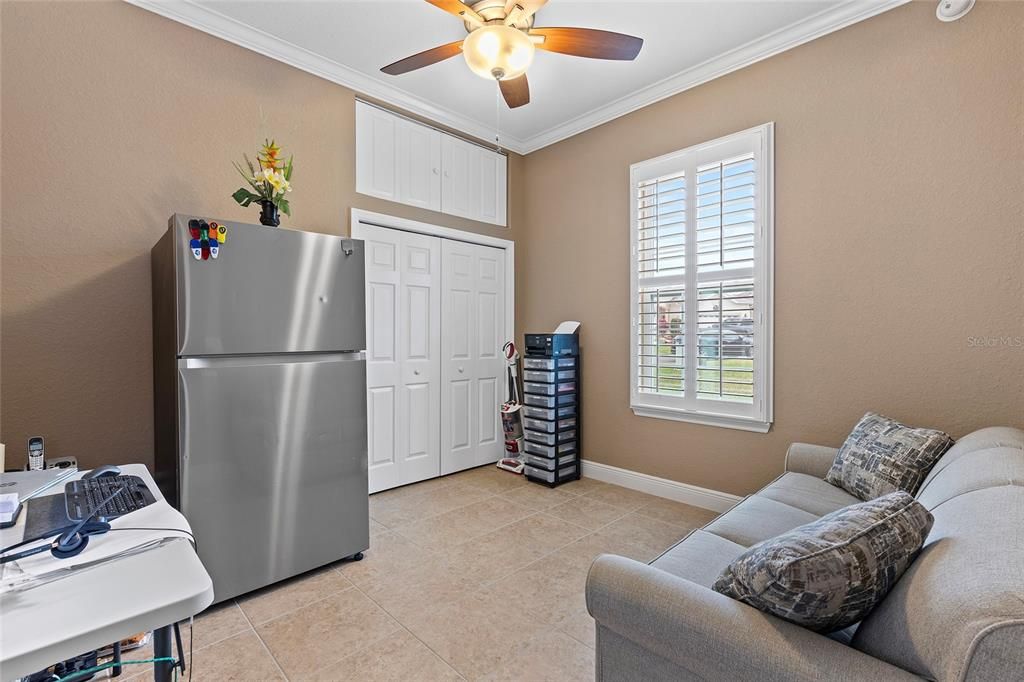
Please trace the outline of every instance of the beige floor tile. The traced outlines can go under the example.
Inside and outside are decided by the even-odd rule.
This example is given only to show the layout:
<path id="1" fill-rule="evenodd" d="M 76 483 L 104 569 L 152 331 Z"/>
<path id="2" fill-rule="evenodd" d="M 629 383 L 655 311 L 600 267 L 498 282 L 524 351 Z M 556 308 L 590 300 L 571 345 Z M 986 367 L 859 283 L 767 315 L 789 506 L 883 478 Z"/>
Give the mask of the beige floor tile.
<path id="1" fill-rule="evenodd" d="M 352 587 L 352 583 L 331 565 L 307 573 L 263 589 L 239 599 L 238 604 L 254 626 L 308 605 L 323 598 Z"/>
<path id="2" fill-rule="evenodd" d="M 587 493 L 590 498 L 603 503 L 622 508 L 627 511 L 633 511 L 658 499 L 651 495 L 612 484 L 606 484 Z"/>
<path id="3" fill-rule="evenodd" d="M 570 611 L 555 621 L 554 627 L 587 646 L 593 649 L 596 645 L 596 637 L 595 622 L 584 606 Z"/>
<path id="4" fill-rule="evenodd" d="M 218 642 L 238 633 L 251 630 L 251 626 L 234 600 L 226 603 L 222 603 L 208 609 L 194 619 L 194 633 L 191 634 L 193 650 L 197 650 Z M 181 632 L 184 644 L 188 648 L 190 632 L 187 620 L 182 622 Z"/>
<path id="5" fill-rule="evenodd" d="M 433 651 L 468 679 L 477 679 L 486 674 L 514 662 L 516 645 L 541 630 L 544 626 L 513 604 L 499 591 L 489 592 L 485 591 L 465 596 L 442 610 L 424 612 L 413 618 L 406 624 L 410 631 Z"/>
<path id="6" fill-rule="evenodd" d="M 578 495 L 586 495 L 607 485 L 606 483 L 587 477 L 582 477 L 579 480 L 568 482 L 559 486 L 558 489 Z"/>
<path id="7" fill-rule="evenodd" d="M 458 567 L 462 575 L 478 584 L 483 584 L 511 574 L 537 559 L 543 553 L 534 548 L 523 544 L 514 537 L 500 532 L 495 532 L 480 537 L 472 542 L 457 546 L 447 552 L 447 560 Z"/>
<path id="8" fill-rule="evenodd" d="M 256 630 L 288 677 L 300 677 L 311 674 L 363 649 L 375 642 L 400 630 L 399 624 L 358 590 L 350 589 L 258 626 Z"/>
<path id="9" fill-rule="evenodd" d="M 635 513 L 631 513 L 616 521 L 596 531 L 596 535 L 625 543 L 630 543 L 649 552 L 656 556 L 689 533 L 689 529 L 655 520 Z"/>
<path id="10" fill-rule="evenodd" d="M 512 579 L 501 580 L 499 584 L 488 585 L 499 591 L 529 615 L 546 624 L 554 624 L 581 606 L 585 606 L 585 587 L 588 564 L 583 564 L 570 556 L 560 556 L 558 552 L 541 558 L 515 573 Z"/>
<path id="11" fill-rule="evenodd" d="M 661 549 L 654 549 L 636 542 L 632 538 L 620 533 L 616 533 L 610 536 L 603 535 L 599 532 L 595 532 L 557 551 L 556 555 L 570 557 L 579 565 L 588 569 L 594 560 L 601 554 L 613 554 L 623 556 L 640 562 L 647 563 L 660 553 Z"/>
<path id="12" fill-rule="evenodd" d="M 364 559 L 360 561 L 348 561 L 335 565 L 341 574 L 357 586 L 380 580 L 415 565 L 435 561 L 439 558 L 434 553 L 393 532 L 387 532 L 372 538 L 370 546 L 364 553 Z"/>
<path id="13" fill-rule="evenodd" d="M 413 566 L 382 579 L 368 582 L 359 589 L 401 623 L 405 623 L 408 618 L 426 610 L 439 610 L 478 588 L 479 582 L 466 575 L 462 565 L 445 559 Z"/>
<path id="14" fill-rule="evenodd" d="M 521 543 L 534 549 L 541 554 L 548 553 L 565 546 L 587 535 L 590 531 L 579 526 L 545 514 L 535 514 L 507 526 L 497 532 L 508 536 Z"/>
<path id="15" fill-rule="evenodd" d="M 549 509 L 545 513 L 560 519 L 591 530 L 595 530 L 629 513 L 620 508 L 605 504 L 584 495 L 572 499 Z"/>
<path id="16" fill-rule="evenodd" d="M 389 528 L 394 528 L 447 512 L 467 505 L 489 496 L 488 492 L 473 486 L 456 482 L 452 482 L 443 486 L 433 486 L 425 492 L 401 496 L 380 498 L 376 495 L 370 497 L 370 518 Z"/>
<path id="17" fill-rule="evenodd" d="M 636 513 L 653 519 L 691 529 L 700 528 L 718 516 L 717 512 L 663 498 L 655 498 L 654 500 L 636 510 Z"/>
<path id="18" fill-rule="evenodd" d="M 576 496 L 560 488 L 549 488 L 541 484 L 532 483 L 502 494 L 502 497 L 515 503 L 538 511 L 546 510 L 575 498 Z"/>
<path id="19" fill-rule="evenodd" d="M 369 532 L 371 539 L 381 534 L 390 531 L 387 527 L 371 518 L 369 526 Z"/>
<path id="20" fill-rule="evenodd" d="M 280 680 L 284 679 L 270 654 L 254 633 L 250 631 L 236 635 L 217 643 L 194 652 L 191 661 L 193 682 L 221 682 L 232 680 L 250 682 L 254 680 Z"/>
<path id="21" fill-rule="evenodd" d="M 455 481 L 480 488 L 485 491 L 494 494 L 500 494 L 530 484 L 523 476 L 497 469 L 495 465 L 487 465 L 451 475 Z"/>
<path id="22" fill-rule="evenodd" d="M 395 531 L 410 541 L 435 551 L 440 551 L 472 540 L 480 536 L 532 514 L 532 510 L 504 498 L 492 496 L 458 509 L 443 514 L 395 528 Z"/>
<path id="23" fill-rule="evenodd" d="M 387 637 L 329 667 L 308 677 L 292 678 L 292 682 L 350 680 L 364 682 L 454 682 L 463 679 L 455 670 L 407 631 L 403 629 L 392 636 Z"/>
<path id="24" fill-rule="evenodd" d="M 595 677 L 595 651 L 565 634 L 554 630 L 545 630 L 521 641 L 516 647 L 511 657 L 496 668 L 483 676 L 481 680 L 496 681 L 528 680 L 532 682 L 588 682 Z"/>

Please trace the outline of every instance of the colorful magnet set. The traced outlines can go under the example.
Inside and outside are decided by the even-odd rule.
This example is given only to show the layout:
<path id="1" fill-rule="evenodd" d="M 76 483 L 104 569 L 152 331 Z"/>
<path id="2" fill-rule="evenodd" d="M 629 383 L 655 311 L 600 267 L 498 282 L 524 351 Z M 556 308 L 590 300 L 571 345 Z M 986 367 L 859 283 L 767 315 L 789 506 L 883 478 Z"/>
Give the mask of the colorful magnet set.
<path id="1" fill-rule="evenodd" d="M 203 219 L 189 219 L 188 226 L 190 234 L 190 248 L 195 260 L 207 260 L 211 257 L 217 260 L 221 247 L 226 243 L 226 226 L 213 221 L 208 222 Z"/>

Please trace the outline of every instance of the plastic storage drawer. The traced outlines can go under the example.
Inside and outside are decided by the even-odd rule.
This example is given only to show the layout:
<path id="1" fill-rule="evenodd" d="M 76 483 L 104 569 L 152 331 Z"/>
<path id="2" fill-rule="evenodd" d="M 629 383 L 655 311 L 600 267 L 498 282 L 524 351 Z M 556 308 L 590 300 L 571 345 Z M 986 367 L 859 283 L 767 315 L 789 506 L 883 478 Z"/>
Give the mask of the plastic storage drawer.
<path id="1" fill-rule="evenodd" d="M 543 480 L 549 483 L 554 483 L 556 474 L 555 471 L 549 471 L 526 465 L 523 472 L 528 476 Z M 558 478 L 564 478 L 573 475 L 576 471 L 576 465 L 574 464 L 563 468 L 558 471 Z"/>
<path id="2" fill-rule="evenodd" d="M 548 421 L 531 418 L 524 418 L 523 421 L 524 428 L 548 433 L 552 433 L 562 429 L 574 427 L 576 423 L 575 417 L 570 417 L 555 421 Z"/>
<path id="3" fill-rule="evenodd" d="M 574 405 L 577 397 L 573 394 L 565 394 L 558 396 L 552 396 L 538 395 L 526 393 L 523 399 L 524 404 L 533 406 L 553 408 L 557 405 L 561 406 Z"/>
<path id="4" fill-rule="evenodd" d="M 553 396 L 556 394 L 556 385 L 552 384 L 524 382 L 524 393 L 529 394 Z"/>
<path id="5" fill-rule="evenodd" d="M 576 413 L 576 405 L 569 405 L 551 409 L 536 407 L 532 407 L 527 405 L 522 408 L 523 416 L 537 419 L 554 420 L 559 417 L 574 417 Z"/>
<path id="6" fill-rule="evenodd" d="M 524 370 L 549 370 L 567 368 L 575 368 L 576 364 L 575 358 L 530 358 L 528 357 L 523 360 L 523 366 Z"/>
<path id="7" fill-rule="evenodd" d="M 576 448 L 576 443 L 564 443 L 557 445 L 547 445 L 525 440 L 523 446 L 524 451 L 531 454 L 542 455 L 548 457 L 554 457 L 557 455 L 575 454 Z"/>
<path id="8" fill-rule="evenodd" d="M 559 467 L 575 463 L 576 455 L 571 454 L 560 457 L 557 459 L 527 454 L 526 457 L 526 464 L 547 470 L 552 471 L 556 468 L 556 462 Z"/>
<path id="9" fill-rule="evenodd" d="M 524 428 L 525 439 L 529 441 L 537 442 L 549 445 L 554 445 L 557 443 L 563 443 L 574 440 L 576 436 L 576 430 L 569 430 L 556 433 L 547 433 Z"/>
<path id="10" fill-rule="evenodd" d="M 543 382 L 552 383 L 558 381 L 574 380 L 576 377 L 576 373 L 574 369 L 551 371 L 528 370 L 524 371 L 524 380 L 534 382 Z"/>

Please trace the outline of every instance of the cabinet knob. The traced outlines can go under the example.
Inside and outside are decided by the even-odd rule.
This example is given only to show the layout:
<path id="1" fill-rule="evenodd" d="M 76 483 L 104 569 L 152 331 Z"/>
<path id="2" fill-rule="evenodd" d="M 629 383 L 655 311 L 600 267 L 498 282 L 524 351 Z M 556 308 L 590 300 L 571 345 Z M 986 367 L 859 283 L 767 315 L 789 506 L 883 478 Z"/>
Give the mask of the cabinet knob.
<path id="1" fill-rule="evenodd" d="M 458 366 L 458 372 L 461 373 L 459 374 L 464 373 L 464 368 L 460 366 L 459 368 Z"/>
<path id="2" fill-rule="evenodd" d="M 420 372 L 419 370 L 414 370 L 413 373 L 414 375 L 419 376 Z"/>
<path id="3" fill-rule="evenodd" d="M 444 172 L 444 177 L 450 177 L 450 173 L 447 171 Z"/>
<path id="4" fill-rule="evenodd" d="M 439 173 L 439 169 L 437 168 L 433 168 L 432 171 L 434 175 L 438 175 Z"/>

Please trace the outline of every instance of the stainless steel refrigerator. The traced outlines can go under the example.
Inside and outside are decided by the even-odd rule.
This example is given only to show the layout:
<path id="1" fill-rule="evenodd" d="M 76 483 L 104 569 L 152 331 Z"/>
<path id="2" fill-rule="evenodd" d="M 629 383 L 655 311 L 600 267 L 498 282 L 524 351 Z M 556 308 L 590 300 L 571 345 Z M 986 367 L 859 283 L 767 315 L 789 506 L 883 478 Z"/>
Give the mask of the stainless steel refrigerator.
<path id="1" fill-rule="evenodd" d="M 212 577 L 217 602 L 361 552 L 369 546 L 368 517 L 364 272 L 363 242 L 328 235 L 229 222 L 216 258 L 196 259 L 191 251 L 190 216 L 176 214 L 170 218 L 168 231 L 152 250 L 155 432 L 155 476 L 165 496 L 183 512 L 195 532 L 200 557 Z"/>

